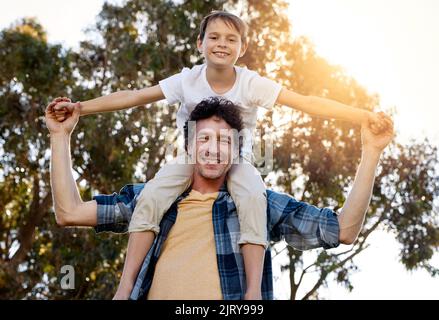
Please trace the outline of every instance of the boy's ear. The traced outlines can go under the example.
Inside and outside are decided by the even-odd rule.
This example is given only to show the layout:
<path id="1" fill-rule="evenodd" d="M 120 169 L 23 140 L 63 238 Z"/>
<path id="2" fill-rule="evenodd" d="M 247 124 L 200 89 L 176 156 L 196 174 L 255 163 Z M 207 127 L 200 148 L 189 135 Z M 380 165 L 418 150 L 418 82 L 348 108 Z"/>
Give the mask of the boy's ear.
<path id="1" fill-rule="evenodd" d="M 202 42 L 199 34 L 197 37 L 197 42 L 196 40 L 197 44 L 197 48 L 199 52 L 199 53 L 203 53 L 202 50 Z"/>
<path id="2" fill-rule="evenodd" d="M 244 42 L 246 43 L 242 43 L 241 49 L 239 57 L 240 58 L 244 56 L 248 47 L 248 41 Z"/>

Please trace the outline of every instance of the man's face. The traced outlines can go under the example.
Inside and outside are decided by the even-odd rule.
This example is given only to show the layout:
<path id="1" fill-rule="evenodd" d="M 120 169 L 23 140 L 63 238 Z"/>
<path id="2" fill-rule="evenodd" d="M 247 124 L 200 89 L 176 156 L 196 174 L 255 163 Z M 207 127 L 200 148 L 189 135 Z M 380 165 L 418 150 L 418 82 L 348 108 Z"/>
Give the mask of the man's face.
<path id="1" fill-rule="evenodd" d="M 222 19 L 216 19 L 209 22 L 206 28 L 205 34 L 203 39 L 197 42 L 199 51 L 202 52 L 208 64 L 219 66 L 231 66 L 235 64 L 239 57 L 241 57 L 245 52 L 247 46 L 242 43 L 240 34 L 233 26 L 226 24 Z"/>
<path id="2" fill-rule="evenodd" d="M 213 116 L 213 117 L 206 119 L 196 121 L 196 134 L 192 145 L 195 145 L 195 150 L 189 148 L 189 152 L 193 154 L 196 158 L 195 165 L 195 174 L 198 174 L 207 179 L 217 179 L 225 175 L 230 168 L 234 158 L 233 145 L 233 137 L 236 132 L 223 119 Z"/>

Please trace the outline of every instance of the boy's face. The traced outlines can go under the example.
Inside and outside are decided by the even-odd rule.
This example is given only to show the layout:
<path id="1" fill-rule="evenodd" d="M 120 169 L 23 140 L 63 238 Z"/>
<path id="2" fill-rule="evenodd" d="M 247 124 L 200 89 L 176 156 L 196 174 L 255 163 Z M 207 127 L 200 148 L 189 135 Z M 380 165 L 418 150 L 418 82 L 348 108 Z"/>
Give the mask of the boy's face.
<path id="1" fill-rule="evenodd" d="M 242 43 L 241 36 L 239 32 L 231 25 L 226 24 L 223 20 L 217 18 L 217 19 L 209 22 L 206 28 L 206 31 L 203 39 L 198 38 L 197 43 L 198 50 L 203 54 L 206 60 L 207 64 L 218 67 L 222 67 L 233 66 L 239 58 L 243 56 L 247 48 L 247 44 Z"/>

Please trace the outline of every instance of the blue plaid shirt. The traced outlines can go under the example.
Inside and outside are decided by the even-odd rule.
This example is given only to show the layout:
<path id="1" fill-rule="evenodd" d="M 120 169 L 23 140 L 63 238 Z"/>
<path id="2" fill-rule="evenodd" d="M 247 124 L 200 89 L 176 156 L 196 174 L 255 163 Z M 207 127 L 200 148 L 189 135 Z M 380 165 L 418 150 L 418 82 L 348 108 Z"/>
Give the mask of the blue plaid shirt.
<path id="1" fill-rule="evenodd" d="M 328 208 L 318 208 L 304 202 L 298 201 L 289 195 L 267 190 L 267 224 L 269 240 L 276 242 L 283 240 L 296 249 L 305 250 L 321 247 L 327 249 L 337 247 L 339 243 L 339 225 L 336 213 Z M 222 293 L 225 300 L 243 299 L 246 289 L 246 285 L 243 259 L 238 242 L 240 235 L 239 222 L 235 205 L 225 185 L 220 190 L 217 198 L 214 203 L 212 213 L 217 260 Z M 120 192 L 109 195 L 99 195 L 94 197 L 97 203 L 97 221 L 96 232 L 110 231 L 118 233 L 127 232 L 131 217 L 144 184 L 131 184 L 123 187 Z M 160 224 L 160 231 L 145 259 L 136 280 L 130 299 L 145 299 L 151 286 L 156 264 L 160 256 L 161 250 L 169 232 L 176 220 L 178 203 L 189 194 L 189 189 L 179 197 L 164 216 Z M 269 247 L 265 253 L 265 258 L 262 281 L 262 299 L 273 300 L 273 286 L 271 253 Z"/>

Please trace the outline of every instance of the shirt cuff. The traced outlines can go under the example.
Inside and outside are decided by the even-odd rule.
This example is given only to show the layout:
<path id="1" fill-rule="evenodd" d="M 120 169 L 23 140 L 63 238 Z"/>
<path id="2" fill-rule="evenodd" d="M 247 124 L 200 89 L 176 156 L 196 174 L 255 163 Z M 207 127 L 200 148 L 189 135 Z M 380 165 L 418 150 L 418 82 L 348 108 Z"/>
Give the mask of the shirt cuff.
<path id="1" fill-rule="evenodd" d="M 320 244 L 324 249 L 328 249 L 335 248 L 339 246 L 339 228 L 340 230 L 338 218 L 336 212 L 328 208 L 322 208 L 322 219 L 320 219 L 319 227 L 317 230 L 317 236 L 319 240 Z"/>
<path id="2" fill-rule="evenodd" d="M 97 203 L 97 224 L 94 228 L 96 233 L 106 232 L 123 233 L 128 232 L 128 222 L 123 214 L 118 202 L 116 200 L 117 193 L 112 194 L 114 195 L 99 195 L 92 197 Z"/>

